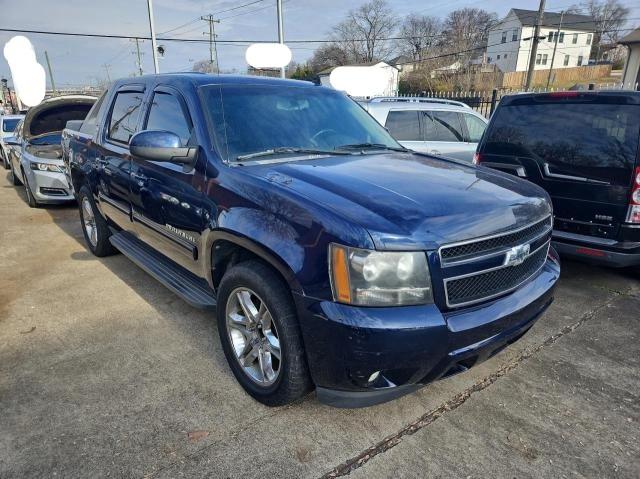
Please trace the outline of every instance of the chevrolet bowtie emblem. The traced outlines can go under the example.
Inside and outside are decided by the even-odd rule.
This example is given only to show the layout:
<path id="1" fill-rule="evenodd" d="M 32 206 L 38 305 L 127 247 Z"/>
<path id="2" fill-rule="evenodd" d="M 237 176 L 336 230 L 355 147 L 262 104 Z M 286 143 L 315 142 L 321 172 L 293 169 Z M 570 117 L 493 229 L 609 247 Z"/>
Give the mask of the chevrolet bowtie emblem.
<path id="1" fill-rule="evenodd" d="M 516 266 L 522 264 L 529 255 L 530 253 L 530 244 L 525 244 L 523 245 L 515 246 L 506 252 L 505 257 L 504 266 Z"/>

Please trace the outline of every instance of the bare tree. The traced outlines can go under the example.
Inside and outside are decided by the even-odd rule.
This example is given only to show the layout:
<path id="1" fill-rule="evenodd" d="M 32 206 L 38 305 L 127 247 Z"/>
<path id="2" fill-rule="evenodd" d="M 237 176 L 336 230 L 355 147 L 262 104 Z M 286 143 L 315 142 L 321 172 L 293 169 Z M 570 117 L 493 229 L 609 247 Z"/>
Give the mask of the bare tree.
<path id="1" fill-rule="evenodd" d="M 462 8 L 449 13 L 444 22 L 444 33 L 445 43 L 450 51 L 458 53 L 458 60 L 465 64 L 477 52 L 484 47 L 487 41 L 489 29 L 497 22 L 497 15 L 481 9 L 475 8 Z"/>
<path id="2" fill-rule="evenodd" d="M 417 14 L 411 14 L 402 21 L 399 34 L 398 47 L 401 53 L 408 56 L 417 61 L 421 61 L 430 54 L 434 46 L 438 45 L 441 39 L 443 28 L 442 22 L 438 18 L 434 17 Z"/>
<path id="3" fill-rule="evenodd" d="M 624 5 L 618 0 L 587 0 L 570 8 L 570 12 L 590 15 L 594 18 L 596 27 L 593 44 L 593 50 L 599 52 L 602 44 L 613 45 L 617 42 L 621 35 L 620 31 L 627 22 L 627 19 L 631 9 Z M 597 53 L 595 58 L 599 57 L 599 53 Z"/>
<path id="4" fill-rule="evenodd" d="M 383 39 L 392 37 L 398 25 L 395 14 L 385 0 L 372 0 L 348 12 L 347 18 L 333 28 L 333 37 L 338 45 L 343 49 L 352 60 L 363 62 L 371 62 L 375 60 L 382 60 L 392 53 L 394 47 L 393 42 Z"/>
<path id="5" fill-rule="evenodd" d="M 316 73 L 326 68 L 345 65 L 349 63 L 350 59 L 347 51 L 338 44 L 334 43 L 329 43 L 324 45 L 323 45 L 316 49 L 312 57 L 308 62 L 308 64 L 312 71 Z"/>
<path id="6" fill-rule="evenodd" d="M 210 60 L 200 60 L 198 61 L 197 61 L 193 64 L 192 71 L 196 72 L 207 73 L 212 73 L 215 71 L 214 64 L 211 63 Z"/>

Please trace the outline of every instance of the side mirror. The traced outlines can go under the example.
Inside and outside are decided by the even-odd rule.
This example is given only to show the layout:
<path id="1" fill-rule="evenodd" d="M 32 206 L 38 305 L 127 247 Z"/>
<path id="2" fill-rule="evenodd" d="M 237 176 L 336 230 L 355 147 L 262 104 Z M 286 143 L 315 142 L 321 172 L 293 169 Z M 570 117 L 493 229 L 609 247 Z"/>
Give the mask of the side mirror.
<path id="1" fill-rule="evenodd" d="M 145 160 L 169 162 L 184 165 L 194 165 L 196 158 L 198 147 L 182 147 L 180 138 L 175 134 L 171 132 L 159 130 L 147 130 L 134 134 L 129 141 L 129 147 L 131 155 Z"/>

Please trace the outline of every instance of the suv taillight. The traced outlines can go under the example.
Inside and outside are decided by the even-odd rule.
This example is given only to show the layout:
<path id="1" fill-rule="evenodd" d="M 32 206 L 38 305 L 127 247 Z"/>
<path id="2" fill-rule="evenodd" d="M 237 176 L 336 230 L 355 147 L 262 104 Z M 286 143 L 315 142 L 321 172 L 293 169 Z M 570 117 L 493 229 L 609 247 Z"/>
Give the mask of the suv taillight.
<path id="1" fill-rule="evenodd" d="M 473 164 L 477 164 L 476 165 L 480 164 L 482 160 L 481 155 L 480 153 L 476 152 L 473 157 Z"/>
<path id="2" fill-rule="evenodd" d="M 631 223 L 640 224 L 640 167 L 637 167 L 635 171 L 633 184 L 632 186 L 628 212 L 626 222 Z"/>

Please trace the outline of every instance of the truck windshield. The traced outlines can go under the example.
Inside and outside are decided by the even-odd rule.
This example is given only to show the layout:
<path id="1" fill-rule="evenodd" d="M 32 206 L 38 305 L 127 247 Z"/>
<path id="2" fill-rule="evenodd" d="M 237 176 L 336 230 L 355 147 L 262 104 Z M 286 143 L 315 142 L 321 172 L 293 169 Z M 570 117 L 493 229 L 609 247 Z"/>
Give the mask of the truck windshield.
<path id="1" fill-rule="evenodd" d="M 209 113 L 213 127 L 212 136 L 224 159 L 230 162 L 244 161 L 272 156 L 289 157 L 315 153 L 324 154 L 352 152 L 357 149 L 370 151 L 390 149 L 405 150 L 390 135 L 387 131 L 372 118 L 355 102 L 342 93 L 324 88 L 253 85 L 204 86 L 202 96 L 205 108 Z"/>

